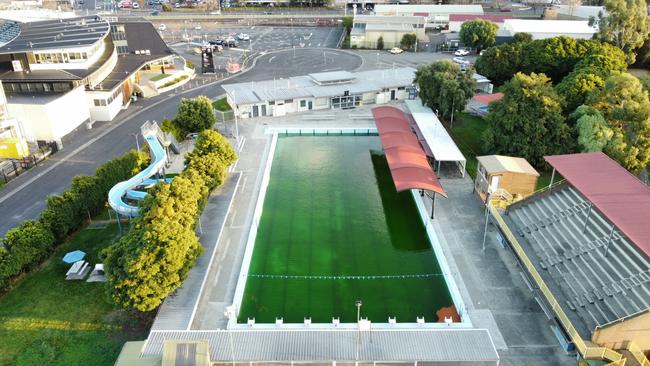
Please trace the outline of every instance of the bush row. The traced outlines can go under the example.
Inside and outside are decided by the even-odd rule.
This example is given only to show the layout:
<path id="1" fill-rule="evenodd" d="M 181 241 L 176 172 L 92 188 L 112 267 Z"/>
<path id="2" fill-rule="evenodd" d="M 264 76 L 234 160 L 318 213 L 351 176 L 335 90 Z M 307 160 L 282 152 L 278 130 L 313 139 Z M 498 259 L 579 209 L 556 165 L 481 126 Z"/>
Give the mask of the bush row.
<path id="1" fill-rule="evenodd" d="M 48 197 L 45 210 L 41 212 L 39 220 L 27 220 L 17 227 L 8 231 L 2 240 L 0 248 L 0 291 L 7 290 L 12 279 L 36 266 L 48 257 L 55 246 L 65 240 L 67 236 L 79 227 L 89 217 L 97 214 L 104 205 L 108 192 L 112 186 L 119 182 L 127 179 L 142 168 L 147 162 L 146 154 L 136 151 L 132 151 L 122 156 L 115 158 L 98 167 L 94 176 L 77 176 L 73 178 L 71 188 L 59 195 L 53 195 Z"/>
<path id="2" fill-rule="evenodd" d="M 150 311 L 158 307 L 166 297 L 180 286 L 203 249 L 195 232 L 195 227 L 210 192 L 224 182 L 228 168 L 237 157 L 231 145 L 224 137 L 214 130 L 204 130 L 198 137 L 194 151 L 187 156 L 185 170 L 174 178 L 169 184 L 161 183 L 152 189 L 142 205 L 142 216 L 132 221 L 132 227 L 126 235 L 102 252 L 108 283 L 107 289 L 112 300 L 123 308 Z"/>

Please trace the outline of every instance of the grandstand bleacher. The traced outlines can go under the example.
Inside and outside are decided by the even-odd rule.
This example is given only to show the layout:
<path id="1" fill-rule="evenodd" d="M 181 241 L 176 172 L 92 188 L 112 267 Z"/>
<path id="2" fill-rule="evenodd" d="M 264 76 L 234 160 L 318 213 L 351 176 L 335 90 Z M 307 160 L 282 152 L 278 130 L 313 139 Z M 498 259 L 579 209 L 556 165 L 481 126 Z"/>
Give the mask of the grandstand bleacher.
<path id="1" fill-rule="evenodd" d="M 538 270 L 555 295 L 581 336 L 589 340 L 595 328 L 646 310 L 650 307 L 650 259 L 614 228 L 575 188 L 566 182 L 550 191 L 533 196 L 508 210 L 507 222 L 521 238 L 520 242 Z"/>

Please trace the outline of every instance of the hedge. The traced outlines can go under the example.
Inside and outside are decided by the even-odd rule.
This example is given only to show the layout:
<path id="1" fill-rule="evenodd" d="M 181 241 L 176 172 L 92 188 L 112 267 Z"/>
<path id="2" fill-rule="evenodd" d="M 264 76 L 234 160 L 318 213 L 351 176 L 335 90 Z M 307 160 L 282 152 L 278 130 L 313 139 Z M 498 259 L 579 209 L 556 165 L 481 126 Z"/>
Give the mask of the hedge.
<path id="1" fill-rule="evenodd" d="M 104 207 L 109 189 L 119 182 L 127 179 L 144 167 L 147 161 L 147 155 L 137 151 L 131 151 L 124 155 L 113 159 L 98 167 L 95 176 L 77 176 L 73 178 L 71 188 L 59 195 L 53 195 L 48 197 L 45 210 L 41 212 L 39 220 L 28 220 L 5 234 L 0 247 L 0 292 L 8 289 L 12 279 L 29 270 L 48 258 L 56 245 L 64 241 L 70 234 L 81 226 L 89 216 L 96 215 Z"/>
<path id="2" fill-rule="evenodd" d="M 106 271 L 109 296 L 117 304 L 126 309 L 136 309 L 143 312 L 156 309 L 168 295 L 181 286 L 188 273 L 203 250 L 195 231 L 198 220 L 211 191 L 225 182 L 227 169 L 237 157 L 230 143 L 216 131 L 206 130 L 199 134 L 194 151 L 187 157 L 185 170 L 174 178 L 170 183 L 160 183 L 153 188 L 141 206 L 142 217 L 132 220 L 132 229 L 117 242 L 103 251 L 102 256 Z"/>

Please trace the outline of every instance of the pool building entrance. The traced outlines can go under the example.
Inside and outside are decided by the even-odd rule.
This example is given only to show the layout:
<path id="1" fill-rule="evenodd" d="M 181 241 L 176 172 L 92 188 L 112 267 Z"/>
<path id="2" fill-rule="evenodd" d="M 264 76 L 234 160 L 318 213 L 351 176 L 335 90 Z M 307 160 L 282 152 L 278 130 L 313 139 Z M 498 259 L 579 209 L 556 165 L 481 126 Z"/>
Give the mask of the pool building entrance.
<path id="1" fill-rule="evenodd" d="M 376 323 L 387 323 L 390 317 L 401 323 L 415 323 L 417 318 L 424 318 L 428 322 L 438 322 L 437 310 L 454 305 L 450 293 L 410 191 L 397 192 L 378 136 L 278 136 L 259 224 L 257 229 L 237 322 L 244 323 L 254 318 L 256 323 L 272 323 L 281 318 L 284 323 L 301 323 L 308 317 L 314 323 L 330 323 L 337 317 L 341 323 L 356 323 L 357 317 L 356 300 L 362 301 L 360 316 Z"/>

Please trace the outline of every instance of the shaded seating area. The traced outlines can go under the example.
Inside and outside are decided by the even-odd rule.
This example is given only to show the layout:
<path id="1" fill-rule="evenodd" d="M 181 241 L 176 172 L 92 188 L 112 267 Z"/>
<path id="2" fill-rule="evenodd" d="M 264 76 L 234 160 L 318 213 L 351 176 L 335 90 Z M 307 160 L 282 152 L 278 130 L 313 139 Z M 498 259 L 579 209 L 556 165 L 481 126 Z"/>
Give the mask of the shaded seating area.
<path id="1" fill-rule="evenodd" d="M 620 347 L 611 342 L 612 337 L 620 337 L 620 342 L 629 341 L 640 342 L 650 340 L 650 330 L 647 326 L 639 328 L 650 312 L 650 232 L 647 228 L 650 215 L 650 189 L 614 161 L 602 153 L 588 153 L 545 157 L 548 163 L 567 180 L 510 206 L 507 210 L 506 222 L 520 238 L 521 245 L 575 327 L 582 337 L 609 347 Z M 636 332 L 624 331 L 609 332 L 612 327 L 644 329 Z"/>

